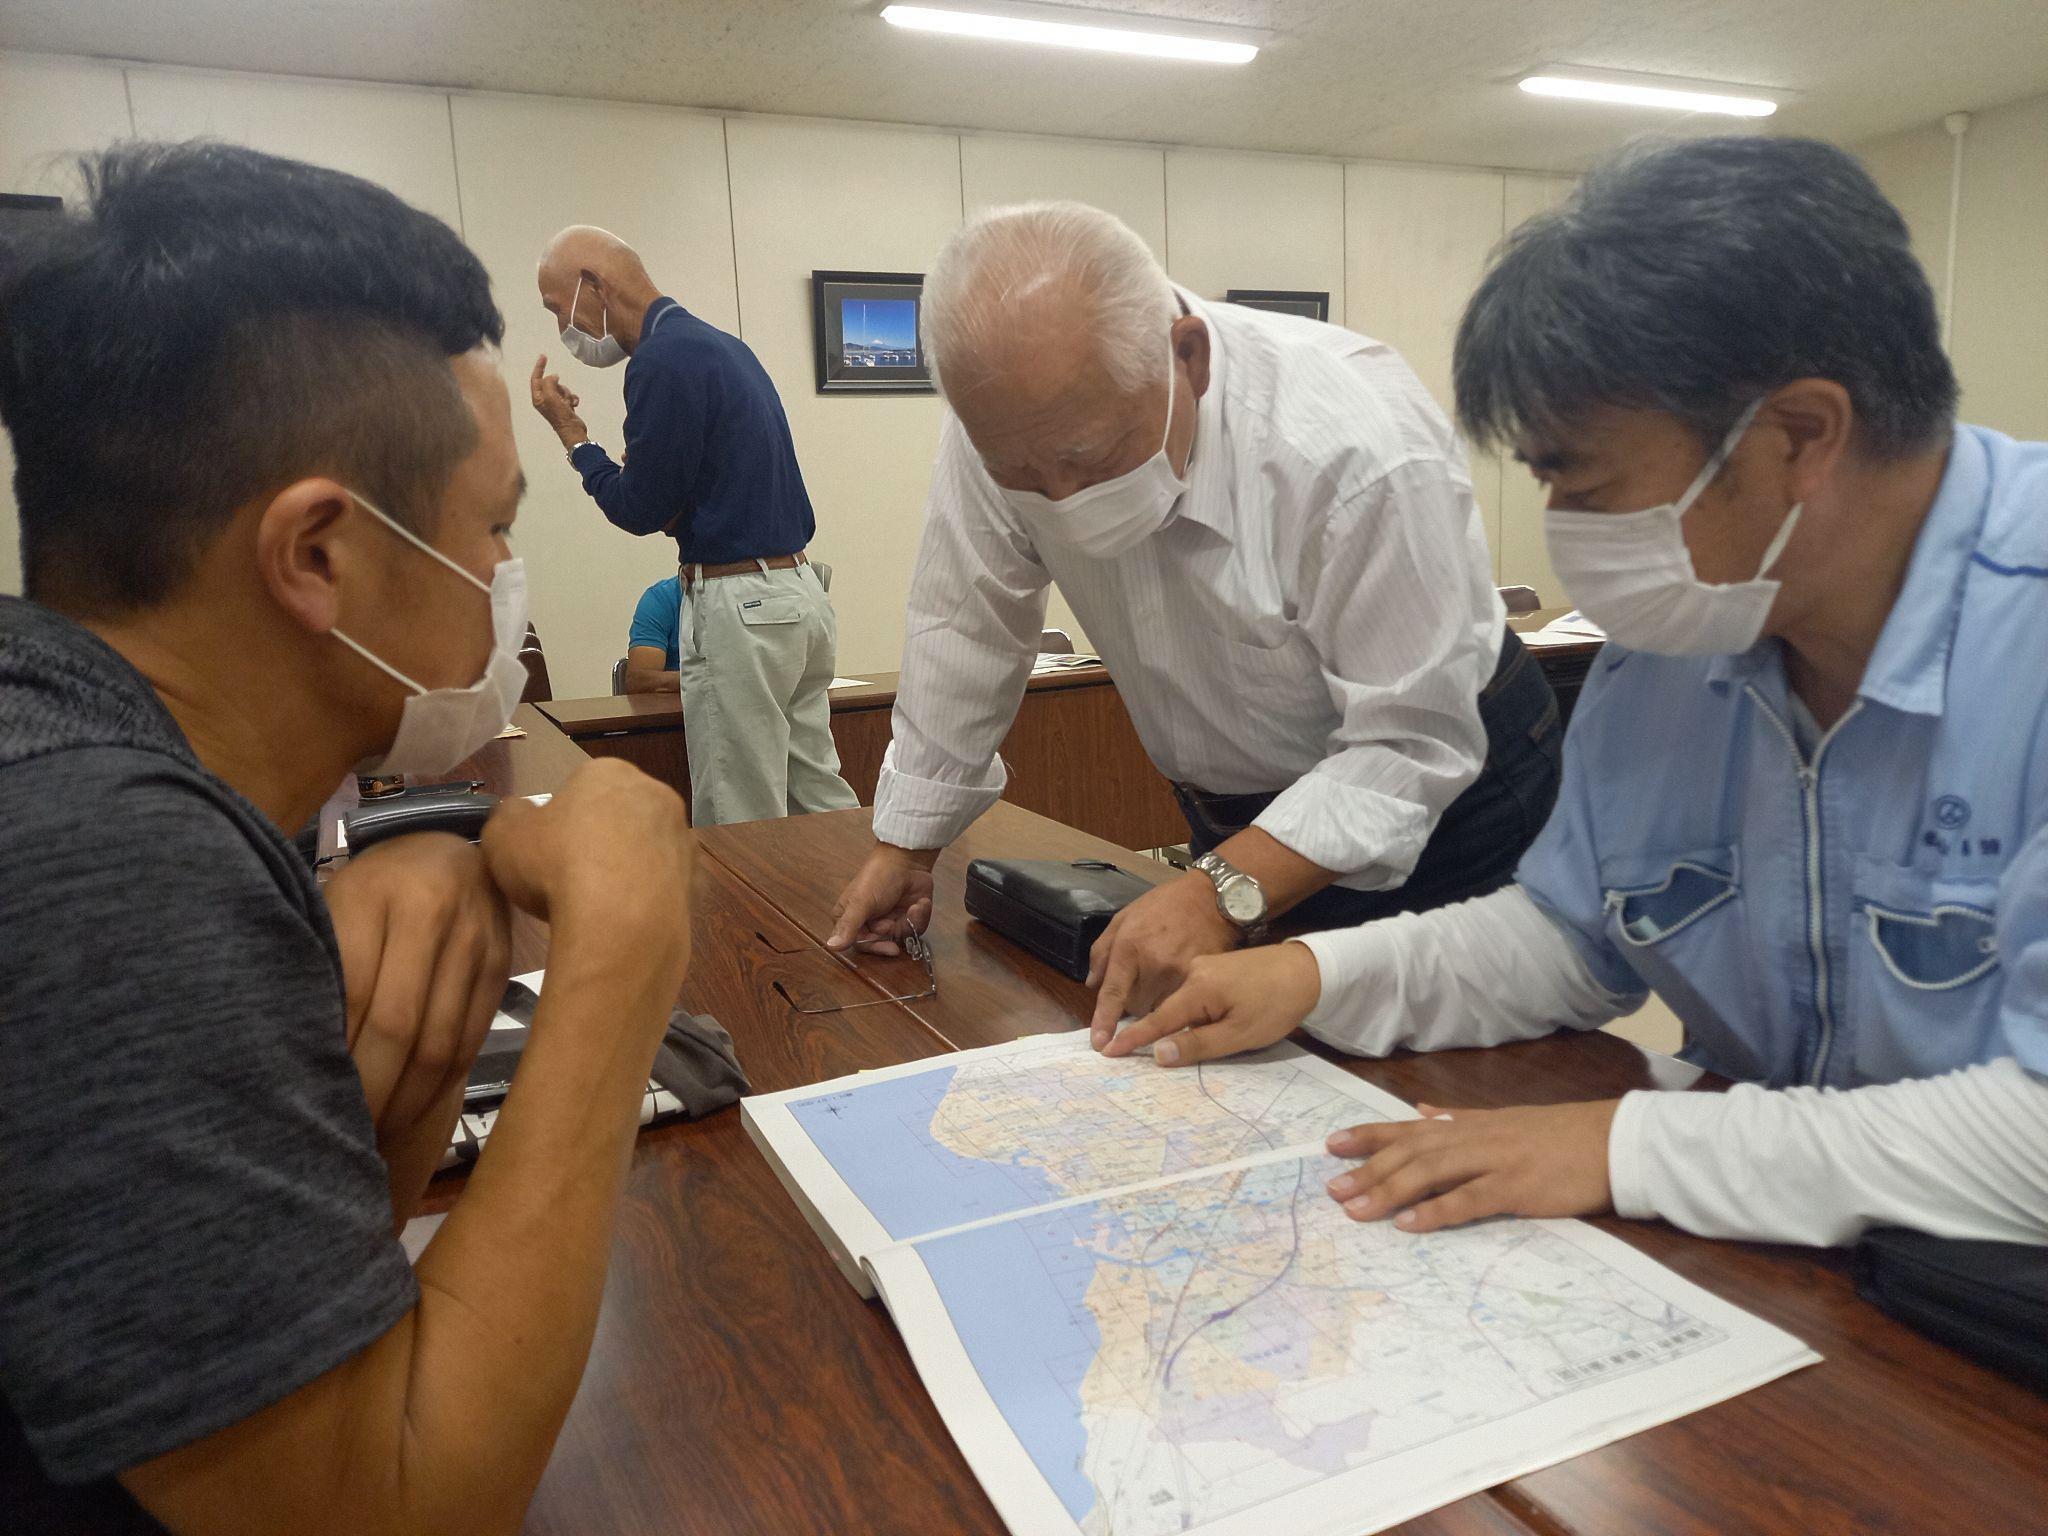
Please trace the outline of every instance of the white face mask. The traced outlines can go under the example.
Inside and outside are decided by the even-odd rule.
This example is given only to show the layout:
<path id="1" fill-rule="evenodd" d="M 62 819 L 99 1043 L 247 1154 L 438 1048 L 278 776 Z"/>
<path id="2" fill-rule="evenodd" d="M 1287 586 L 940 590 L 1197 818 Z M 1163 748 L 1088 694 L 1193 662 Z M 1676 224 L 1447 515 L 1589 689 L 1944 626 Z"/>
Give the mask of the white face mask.
<path id="1" fill-rule="evenodd" d="M 360 774 L 442 773 L 472 755 L 506 728 L 524 690 L 528 675 L 519 657 L 527 626 L 527 595 L 523 561 L 515 558 L 497 563 L 488 586 L 358 495 L 356 501 L 394 533 L 490 596 L 493 628 L 493 651 L 482 676 L 468 687 L 428 689 L 389 665 L 336 627 L 331 635 L 410 691 L 397 732 L 387 752 L 356 767 Z"/>
<path id="2" fill-rule="evenodd" d="M 1163 528 L 1188 484 L 1173 471 L 1168 453 L 1177 373 L 1169 347 L 1167 424 L 1159 450 L 1143 463 L 1121 476 L 1086 487 L 1057 502 L 1035 492 L 998 488 L 1004 500 L 1035 538 L 1064 545 L 1093 558 L 1110 559 L 1123 554 Z"/>
<path id="3" fill-rule="evenodd" d="M 615 365 L 627 356 L 621 344 L 609 333 L 608 314 L 602 311 L 605 331 L 602 336 L 593 336 L 579 328 L 575 322 L 576 305 L 580 298 L 581 281 L 579 277 L 566 323 L 560 334 L 565 347 L 579 361 L 594 368 L 606 368 Z"/>
<path id="4" fill-rule="evenodd" d="M 1546 540 L 1553 567 L 1573 604 L 1617 643 L 1630 649 L 1669 655 L 1739 654 L 1757 643 L 1782 583 L 1768 578 L 1796 527 L 1803 506 L 1793 505 L 1765 553 L 1755 579 L 1716 586 L 1699 580 L 1681 530 L 1681 519 L 1723 467 L 1761 408 L 1761 399 L 1747 409 L 1677 502 L 1627 514 L 1550 510 L 1545 513 Z"/>

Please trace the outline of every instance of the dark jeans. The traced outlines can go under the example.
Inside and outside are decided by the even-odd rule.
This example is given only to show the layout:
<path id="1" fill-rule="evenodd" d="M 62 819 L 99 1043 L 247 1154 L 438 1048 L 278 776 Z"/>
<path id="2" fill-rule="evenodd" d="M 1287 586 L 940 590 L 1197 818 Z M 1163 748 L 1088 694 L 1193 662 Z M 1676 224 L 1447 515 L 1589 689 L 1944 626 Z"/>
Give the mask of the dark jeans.
<path id="1" fill-rule="evenodd" d="M 1488 753 L 1479 777 L 1442 813 L 1408 881 L 1391 891 L 1359 891 L 1331 885 L 1284 915 L 1288 926 L 1315 929 L 1349 926 L 1404 912 L 1419 912 L 1492 892 L 1510 883 L 1521 856 L 1548 819 L 1558 793 L 1563 735 L 1556 699 L 1537 662 L 1515 634 L 1507 630 L 1495 673 L 1480 696 L 1480 714 L 1487 731 Z M 1250 824 L 1277 798 L 1277 793 L 1215 796 L 1183 784 L 1174 789 L 1191 830 L 1190 850 L 1199 856 Z"/>

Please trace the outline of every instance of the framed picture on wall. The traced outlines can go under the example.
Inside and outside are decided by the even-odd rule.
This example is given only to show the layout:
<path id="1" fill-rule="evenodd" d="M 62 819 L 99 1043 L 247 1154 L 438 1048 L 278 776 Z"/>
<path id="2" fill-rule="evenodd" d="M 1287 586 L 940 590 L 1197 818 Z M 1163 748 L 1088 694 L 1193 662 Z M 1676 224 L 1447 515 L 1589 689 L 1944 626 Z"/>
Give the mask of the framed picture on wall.
<path id="1" fill-rule="evenodd" d="M 921 346 L 920 321 L 922 274 L 848 271 L 813 271 L 812 288 L 816 381 L 818 393 L 898 394 L 933 393 L 933 386 Z"/>
<path id="2" fill-rule="evenodd" d="M 1329 318 L 1329 295 L 1327 291 L 1268 290 L 1262 289 L 1228 289 L 1225 296 L 1226 301 L 1254 308 L 1327 322 Z"/>

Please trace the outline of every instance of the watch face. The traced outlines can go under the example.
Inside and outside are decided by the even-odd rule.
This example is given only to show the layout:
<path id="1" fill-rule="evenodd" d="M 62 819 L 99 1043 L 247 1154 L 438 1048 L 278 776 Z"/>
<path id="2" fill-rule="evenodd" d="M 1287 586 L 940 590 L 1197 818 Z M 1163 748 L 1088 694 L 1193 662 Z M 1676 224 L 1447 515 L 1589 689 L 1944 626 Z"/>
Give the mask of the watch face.
<path id="1" fill-rule="evenodd" d="M 1250 879 L 1239 878 L 1226 882 L 1220 894 L 1225 913 L 1233 921 L 1242 924 L 1254 923 L 1264 918 L 1266 906 L 1262 893 Z"/>

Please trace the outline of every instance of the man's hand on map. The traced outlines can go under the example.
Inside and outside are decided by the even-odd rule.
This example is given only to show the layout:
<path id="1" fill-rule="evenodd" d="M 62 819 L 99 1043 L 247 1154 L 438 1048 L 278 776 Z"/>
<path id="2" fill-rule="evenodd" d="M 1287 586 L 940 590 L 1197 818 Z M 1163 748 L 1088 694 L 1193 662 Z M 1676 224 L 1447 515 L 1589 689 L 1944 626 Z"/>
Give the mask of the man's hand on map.
<path id="1" fill-rule="evenodd" d="M 1333 1156 L 1367 1158 L 1360 1166 L 1329 1181 L 1328 1191 L 1354 1220 L 1371 1221 L 1392 1215 L 1401 1229 L 1421 1234 L 1494 1216 L 1577 1217 L 1611 1210 L 1607 1142 L 1619 1100 L 1495 1110 L 1445 1110 L 1418 1103 L 1419 1120 L 1359 1125 L 1330 1135 L 1326 1147 Z"/>
<path id="2" fill-rule="evenodd" d="M 1262 1048 L 1288 1036 L 1314 1008 L 1320 996 L 1320 976 L 1314 954 L 1301 944 L 1291 942 L 1232 954 L 1200 957 L 1190 963 L 1185 981 L 1148 1016 L 1134 1022 L 1112 1037 L 1102 1032 L 1099 1012 L 1093 1042 L 1107 1056 L 1122 1056 L 1150 1043 L 1161 1066 L 1180 1066 Z"/>
<path id="3" fill-rule="evenodd" d="M 1091 1040 L 1099 1049 L 1107 1043 L 1125 1014 L 1147 1011 L 1185 982 L 1196 959 L 1235 950 L 1242 941 L 1240 932 L 1218 909 L 1214 886 L 1206 875 L 1192 872 L 1152 889 L 1116 914 L 1091 950 L 1088 986 L 1100 989 L 1091 1025 Z"/>

